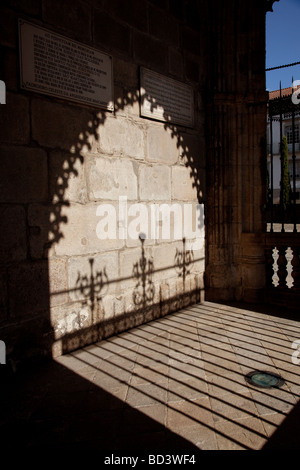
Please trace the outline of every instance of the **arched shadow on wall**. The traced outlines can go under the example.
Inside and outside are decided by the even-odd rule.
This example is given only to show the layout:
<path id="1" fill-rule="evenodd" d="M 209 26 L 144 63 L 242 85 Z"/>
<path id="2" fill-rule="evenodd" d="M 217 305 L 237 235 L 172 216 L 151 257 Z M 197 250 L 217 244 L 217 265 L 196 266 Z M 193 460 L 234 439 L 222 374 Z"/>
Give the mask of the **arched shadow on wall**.
<path id="1" fill-rule="evenodd" d="M 56 281 L 48 261 L 52 250 L 64 237 L 65 228 L 70 222 L 64 210 L 72 205 L 68 195 L 72 179 L 80 177 L 78 168 L 85 163 L 85 155 L 100 143 L 99 132 L 107 120 L 108 113 L 99 110 L 82 108 L 72 104 L 66 106 L 59 100 L 52 101 L 63 111 L 59 115 L 51 108 L 52 100 L 35 95 L 29 98 L 33 117 L 33 124 L 37 130 L 37 120 L 41 108 L 49 117 L 49 131 L 54 141 L 57 136 L 57 150 L 53 149 L 47 140 L 47 136 L 39 134 L 37 139 L 32 148 L 39 148 L 46 153 L 50 163 L 49 196 L 43 200 L 43 204 L 32 204 L 29 215 L 30 256 L 33 261 L 32 265 L 13 266 L 9 268 L 9 298 L 4 301 L 9 304 L 12 314 L 10 319 L 19 324 L 12 335 L 7 327 L 7 344 L 13 356 L 26 358 L 29 350 L 34 353 L 49 355 L 54 338 L 50 316 L 50 306 L 60 308 L 62 298 L 69 293 L 70 287 L 61 285 L 57 275 L 57 285 L 53 285 Z M 192 185 L 196 188 L 199 202 L 203 202 L 203 190 L 201 178 L 202 166 L 186 141 L 186 130 L 169 122 L 166 115 L 165 130 L 170 132 L 181 152 L 182 163 L 189 168 Z M 93 258 L 90 258 L 91 275 L 87 279 L 79 270 L 75 285 L 76 290 L 86 298 L 82 302 L 90 305 L 94 312 L 101 299 L 101 284 L 107 284 L 107 274 L 105 269 L 101 272 L 93 270 L 94 266 Z M 75 321 L 79 330 L 63 337 L 63 351 L 72 349 L 86 343 L 88 335 L 95 330 L 95 339 L 99 339 L 99 323 L 86 329 L 82 328 L 82 319 L 78 317 Z M 139 94 L 131 91 L 116 97 L 115 114 L 129 106 L 133 107 L 140 99 Z M 181 270 L 179 276 L 185 285 L 186 275 L 183 250 L 182 254 L 177 253 L 177 265 Z M 12 422 L 11 431 L 15 431 L 15 424 L 19 428 L 29 431 L 23 420 Z M 124 321 L 123 329 L 133 326 L 131 318 L 124 314 L 119 320 Z M 115 334 L 114 324 L 108 321 L 103 327 L 107 329 L 106 335 Z M 32 435 L 35 441 L 40 439 L 39 431 L 43 425 L 40 420 Z M 73 392 L 74 378 L 76 374 L 70 373 L 71 387 L 67 389 Z M 97 389 L 101 401 L 110 398 Z M 177 302 L 178 307 L 182 298 L 174 298 L 167 302 Z M 86 425 L 85 430 L 91 425 L 88 417 L 84 416 Z M 64 129 L 66 124 L 71 127 L 64 135 Z M 144 315 L 144 309 L 137 309 L 140 315 Z M 66 369 L 62 368 L 61 375 L 65 377 Z M 184 450 L 187 450 L 187 443 L 183 441 Z M 147 420 L 146 426 L 151 426 L 152 422 Z M 53 397 L 50 388 L 48 399 Z M 82 193 L 82 203 L 87 195 Z M 32 412 L 31 405 L 25 411 Z M 88 412 L 89 408 L 85 406 L 83 412 Z M 31 403 L 33 398 L 30 390 L 30 399 Z M 62 116 L 65 110 L 67 117 Z M 42 421 L 46 417 L 42 414 Z M 56 399 L 53 404 L 57 406 Z M 88 342 L 92 339 L 89 335 Z M 16 399 L 21 396 L 17 394 Z"/>
<path id="2" fill-rule="evenodd" d="M 72 122 L 74 129 L 74 139 L 69 148 L 69 153 L 63 155 L 59 163 L 55 165 L 55 175 L 50 198 L 53 202 L 48 207 L 49 213 L 47 214 L 48 224 L 44 229 L 48 233 L 46 245 L 48 253 L 64 238 L 64 228 L 70 223 L 64 209 L 71 205 L 67 195 L 72 179 L 79 177 L 80 167 L 86 165 L 86 157 L 91 152 L 101 152 L 101 134 L 108 118 L 111 119 L 129 108 L 133 109 L 138 103 L 141 107 L 146 96 L 140 96 L 139 90 L 130 90 L 123 95 L 115 96 L 115 106 L 114 115 L 107 111 L 87 109 L 88 120 L 83 127 L 84 121 Z M 83 292 L 89 290 L 88 298 L 91 308 L 91 315 L 97 318 L 96 324 L 90 320 L 90 328 L 77 328 L 75 332 L 63 339 L 63 351 L 71 350 L 84 344 L 84 341 L 91 342 L 135 325 L 159 316 L 162 309 L 162 300 L 160 299 L 155 312 L 154 285 L 151 280 L 149 260 L 145 260 L 143 239 L 142 244 L 142 250 L 141 257 L 138 263 L 133 263 L 132 277 L 138 281 L 133 295 L 134 311 L 134 320 L 129 313 L 119 314 L 118 327 L 113 326 L 115 318 L 105 321 L 105 311 L 96 303 L 102 302 L 103 286 L 107 277 L 106 271 L 96 273 L 97 283 L 94 275 L 88 280 L 81 277 L 78 271 L 77 288 Z M 180 153 L 180 163 L 189 168 L 191 183 L 196 190 L 197 198 L 199 203 L 204 202 L 203 169 L 203 160 L 205 156 L 205 149 L 196 149 L 200 152 L 195 154 L 195 149 L 190 149 L 189 130 L 181 126 L 175 126 L 172 122 L 172 116 L 165 113 L 163 127 L 176 142 L 176 146 Z M 191 254 L 185 249 L 185 238 L 180 262 L 180 253 L 177 251 L 177 259 L 173 261 L 182 272 L 177 275 L 183 279 L 183 290 L 181 295 L 167 301 L 168 305 L 174 305 L 170 311 L 174 311 L 184 305 L 183 299 L 187 270 L 187 265 L 191 262 L 186 259 Z M 151 104 L 151 110 L 164 106 L 157 97 L 153 97 Z M 199 287 L 197 286 L 190 294 L 190 299 L 197 301 L 199 297 Z M 62 124 L 58 120 L 54 128 L 58 131 Z M 196 223 L 202 228 L 203 220 L 199 219 Z M 73 113 L 76 120 L 76 106 Z M 90 257 L 91 269 L 93 263 Z M 122 283 L 121 277 L 117 282 Z M 94 312 L 98 309 L 97 316 Z M 79 337 L 79 343 L 75 340 Z M 143 265 L 146 261 L 148 266 Z M 154 267 L 152 261 L 152 272 Z"/>
<path id="3" fill-rule="evenodd" d="M 101 133 L 108 119 L 112 119 L 143 102 L 138 88 L 115 95 L 115 109 L 113 115 L 108 111 L 84 107 L 39 95 L 23 93 L 31 100 L 32 131 L 35 144 L 47 155 L 48 165 L 48 195 L 44 196 L 42 203 L 33 201 L 28 207 L 29 239 L 29 261 L 10 268 L 9 279 L 8 298 L 4 300 L 9 306 L 10 316 L 17 321 L 12 329 L 9 324 L 4 330 L 8 347 L 8 354 L 15 362 L 28 356 L 41 357 L 51 355 L 54 338 L 53 326 L 50 317 L 50 309 L 59 308 L 67 299 L 74 286 L 67 286 L 61 274 L 65 268 L 53 254 L 62 241 L 66 238 L 65 231 L 70 223 L 68 209 L 75 204 L 83 204 L 89 200 L 85 183 L 81 184 L 80 191 L 74 182 L 80 179 L 81 170 L 87 162 L 87 154 L 101 152 Z M 190 149 L 190 138 L 194 134 L 184 127 L 172 124 L 172 116 L 164 114 L 165 123 L 160 123 L 176 143 L 181 165 L 189 168 L 192 187 L 196 188 L 198 202 L 204 202 L 203 174 L 205 149 L 198 149 L 199 153 L 195 153 L 195 149 Z M 101 283 L 105 284 L 107 272 L 94 274 L 88 281 L 79 271 L 75 287 L 89 300 L 92 314 L 103 297 L 99 292 Z M 73 322 L 79 330 L 82 318 L 75 314 Z M 137 296 L 134 300 L 136 310 L 140 312 L 145 305 L 139 305 Z M 153 99 L 152 109 L 164 105 L 157 99 Z M 45 120 L 41 121 L 42 115 L 47 115 L 48 126 L 45 130 Z M 75 203 L 70 198 L 71 191 L 75 192 Z M 196 290 L 190 297 L 194 299 L 199 296 Z M 186 271 L 180 274 L 185 284 Z M 197 224 L 203 228 L 203 220 L 198 220 Z M 91 269 L 93 267 L 93 256 L 90 256 Z M 132 273 L 134 278 L 138 273 L 137 269 Z M 181 306 L 180 302 L 174 300 L 176 306 Z M 134 117 L 127 114 L 128 121 Z M 72 237 L 76 238 L 77 234 L 73 232 Z M 144 281 L 140 278 L 141 288 Z M 99 321 L 104 318 L 100 314 Z M 85 295 L 89 289 L 89 296 Z"/>
<path id="4" fill-rule="evenodd" d="M 60 239 L 64 237 L 63 232 L 63 226 L 69 222 L 63 211 L 63 207 L 69 207 L 70 202 L 66 196 L 66 191 L 68 188 L 70 179 L 78 176 L 77 163 L 84 165 L 85 159 L 84 154 L 94 151 L 101 143 L 101 128 L 106 125 L 107 117 L 113 117 L 109 111 L 94 110 L 88 113 L 90 118 L 84 129 L 80 125 L 74 134 L 79 136 L 78 140 L 70 145 L 69 153 L 64 156 L 59 163 L 59 167 L 56 168 L 55 180 L 50 198 L 53 201 L 49 209 L 48 242 L 45 247 L 50 249 L 52 245 L 59 243 Z M 198 204 L 205 201 L 204 178 L 203 172 L 205 159 L 205 149 L 201 149 L 201 155 L 190 149 L 190 141 L 186 142 L 185 133 L 190 129 L 172 124 L 172 116 L 164 113 L 164 118 L 166 122 L 163 123 L 164 130 L 170 133 L 172 139 L 176 140 L 176 146 L 180 153 L 180 163 L 189 168 L 192 185 L 196 190 Z M 115 97 L 115 105 L 114 116 L 118 117 L 118 113 L 128 107 L 132 108 L 138 103 L 141 107 L 146 96 L 140 96 L 139 91 L 133 92 L 129 91 L 125 97 Z M 151 104 L 151 111 L 163 107 L 163 103 L 160 102 L 158 98 L 153 98 Z M 204 221 L 199 219 L 198 226 L 202 227 Z"/>
<path id="5" fill-rule="evenodd" d="M 65 286 L 60 275 L 60 263 L 50 271 L 53 251 L 65 237 L 65 228 L 70 222 L 66 211 L 72 204 L 67 195 L 73 180 L 80 177 L 80 169 L 85 163 L 85 154 L 98 146 L 102 128 L 105 124 L 107 115 L 104 111 L 86 109 L 83 113 L 88 119 L 84 128 L 81 120 L 72 122 L 74 141 L 61 137 L 60 130 L 64 125 L 64 111 L 71 113 L 75 119 L 77 112 L 82 115 L 80 108 L 75 105 L 66 105 L 55 99 L 55 104 L 61 107 L 62 114 L 49 116 L 49 132 L 68 143 L 69 148 L 59 148 L 53 151 L 45 142 L 40 147 L 47 153 L 50 164 L 49 171 L 49 195 L 43 204 L 33 203 L 29 211 L 30 262 L 10 269 L 9 306 L 18 323 L 12 331 L 8 325 L 6 341 L 10 364 L 19 371 L 6 388 L 4 398 L 8 410 L 21 399 L 23 414 L 15 413 L 13 418 L 4 414 L 1 425 L 5 428 L 5 439 L 2 443 L 9 449 L 11 438 L 23 448 L 31 449 L 45 447 L 44 436 L 52 449 L 73 449 L 81 442 L 81 446 L 93 449 L 126 451 L 130 448 L 142 450 L 183 450 L 191 453 L 197 450 L 191 443 L 115 398 L 100 388 L 90 384 L 72 371 L 51 362 L 44 370 L 33 370 L 35 387 L 40 380 L 40 395 L 31 388 L 27 365 L 25 377 L 18 368 L 20 362 L 51 357 L 55 337 L 50 316 L 50 308 L 59 308 L 71 292 L 76 293 L 83 314 L 75 314 L 70 320 L 72 324 L 72 334 L 66 331 L 62 339 L 62 352 L 69 351 L 153 319 L 153 308 L 158 316 L 175 311 L 183 305 L 181 296 L 161 298 L 158 305 L 154 303 L 154 288 L 151 278 L 156 266 L 146 257 L 142 239 L 140 258 L 132 263 L 131 277 L 136 283 L 133 295 L 134 315 L 121 314 L 117 326 L 114 319 L 104 320 L 102 316 L 102 298 L 110 281 L 106 266 L 99 270 L 95 264 L 94 257 L 88 255 L 89 273 L 77 271 L 73 286 Z M 99 417 L 91 419 L 96 399 L 103 405 L 107 400 L 117 411 L 109 419 L 111 429 L 115 432 L 119 422 L 119 409 L 122 408 L 122 415 L 128 415 L 142 428 L 155 433 L 150 443 L 143 441 L 144 435 L 136 434 L 133 442 L 116 443 L 107 433 L 108 421 L 99 426 Z M 187 167 L 190 161 L 190 153 L 178 128 L 166 122 L 164 129 L 172 132 L 172 138 L 177 140 L 177 148 L 182 148 L 181 159 Z M 139 95 L 129 94 L 123 99 L 117 97 L 115 113 L 139 101 Z M 32 99 L 32 108 L 45 107 L 51 111 L 52 100 L 36 95 Z M 179 274 L 185 283 L 186 275 L 183 258 L 178 248 L 177 253 Z M 92 326 L 84 327 L 84 311 L 92 313 Z M 196 158 L 194 154 L 191 169 L 191 179 L 197 172 L 195 168 Z M 198 292 L 197 288 L 187 296 L 197 301 Z M 200 179 L 192 182 L 202 195 Z M 80 405 L 80 421 L 74 411 Z M 57 392 L 61 384 L 65 387 L 61 395 Z M 82 442 L 82 432 L 88 433 Z M 59 412 L 52 416 L 53 407 Z M 133 424 L 126 421 L 129 428 Z M 100 320 L 93 323 L 94 317 Z M 89 407 L 93 398 L 93 407 Z"/>

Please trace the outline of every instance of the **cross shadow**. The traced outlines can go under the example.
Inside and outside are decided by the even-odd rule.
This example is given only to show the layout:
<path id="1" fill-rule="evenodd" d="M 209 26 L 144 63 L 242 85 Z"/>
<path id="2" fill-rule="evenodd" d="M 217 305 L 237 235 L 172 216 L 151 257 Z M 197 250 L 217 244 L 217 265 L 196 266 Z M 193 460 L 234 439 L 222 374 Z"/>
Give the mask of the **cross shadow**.
<path id="1" fill-rule="evenodd" d="M 91 109 L 81 109 L 73 105 L 71 107 L 58 101 L 55 106 L 61 106 L 61 114 L 74 122 L 74 141 L 69 135 L 61 134 L 61 129 L 64 125 L 54 111 L 50 100 L 46 98 L 34 97 L 33 112 L 39 112 L 41 107 L 47 110 L 51 124 L 48 134 L 53 139 L 57 139 L 58 150 L 51 152 L 49 171 L 49 195 L 44 195 L 42 201 L 31 203 L 28 216 L 29 226 L 29 252 L 35 263 L 27 261 L 26 250 L 19 249 L 20 258 L 24 262 L 19 266 L 11 264 L 11 250 L 15 250 L 15 246 L 9 244 L 4 260 L 9 266 L 10 276 L 4 282 L 4 286 L 1 306 L 5 317 L 9 311 L 11 318 L 20 318 L 27 314 L 27 321 L 15 325 L 12 333 L 9 326 L 5 331 L 16 338 L 12 341 L 12 336 L 3 336 L 7 343 L 7 353 L 14 362 L 36 356 L 45 357 L 52 354 L 52 346 L 54 335 L 49 313 L 52 308 L 63 304 L 52 291 L 59 291 L 62 298 L 68 296 L 69 288 L 58 275 L 54 281 L 47 261 L 52 259 L 55 252 L 59 253 L 62 242 L 72 234 L 67 231 L 71 222 L 67 211 L 75 204 L 87 202 L 86 187 L 80 183 L 82 169 L 90 153 L 94 153 L 101 143 L 99 137 L 108 117 L 107 112 Z M 184 165 L 191 168 L 191 182 L 197 189 L 199 197 L 203 200 L 202 176 L 198 176 L 198 161 L 201 175 L 203 174 L 200 160 L 196 161 L 194 149 L 191 153 L 182 133 L 184 130 L 168 122 L 163 125 L 166 131 L 171 131 L 180 152 L 180 158 Z M 87 280 L 79 272 L 76 287 L 94 311 L 98 294 L 95 285 L 105 283 L 107 273 L 103 272 Z M 134 303 L 140 307 L 148 302 L 145 297 L 154 295 L 153 286 L 148 285 L 148 293 L 146 291 L 144 266 L 136 265 L 133 275 L 138 281 Z M 126 96 L 115 97 L 115 114 L 143 99 L 138 92 L 129 91 Z M 7 217 L 3 237 L 10 239 L 11 222 Z M 56 260 L 53 259 L 53 268 L 56 273 L 65 268 L 56 268 Z M 160 106 L 159 101 L 154 100 L 153 106 Z M 185 268 L 182 277 L 185 283 L 186 273 Z M 56 289 L 49 285 L 57 282 Z M 41 141 L 46 141 L 48 137 L 42 136 Z M 28 196 L 28 187 L 23 193 Z M 12 185 L 8 178 L 6 184 Z M 75 186 L 78 179 L 79 189 Z M 0 197 L 6 199 L 3 192 Z M 151 284 L 149 271 L 148 280 Z M 81 243 L 86 243 L 83 238 Z M 148 261 L 148 271 L 150 266 Z"/>
<path id="2" fill-rule="evenodd" d="M 88 306 L 93 322 L 105 288 L 110 282 L 108 270 L 96 270 L 92 255 L 88 250 L 89 223 L 74 215 L 70 217 L 70 209 L 77 210 L 84 205 L 100 203 L 101 199 L 90 194 L 83 169 L 91 165 L 94 157 L 105 154 L 104 131 L 106 125 L 118 122 L 118 117 L 126 114 L 130 122 L 142 118 L 131 112 L 145 100 L 139 89 L 139 73 L 137 65 L 128 85 L 120 76 L 115 79 L 115 114 L 50 97 L 18 90 L 16 67 L 12 67 L 11 83 L 8 87 L 6 110 L 1 127 L 1 181 L 0 192 L 2 224 L 1 237 L 0 306 L 1 338 L 6 342 L 8 362 L 14 364 L 25 363 L 26 367 L 12 376 L 1 390 L 4 413 L 1 418 L 2 435 L 1 446 L 19 448 L 77 449 L 80 442 L 85 448 L 104 451 L 117 449 L 180 450 L 194 452 L 195 446 L 158 423 L 101 388 L 95 386 L 75 372 L 52 361 L 29 370 L 30 359 L 50 359 L 55 338 L 53 316 L 60 314 L 64 306 L 70 307 L 72 292 L 79 296 L 80 306 Z M 152 279 L 154 265 L 145 256 L 143 240 L 140 262 L 135 263 L 131 278 L 136 280 L 133 315 L 126 313 L 120 315 L 116 324 L 115 318 L 98 321 L 84 328 L 82 317 L 76 317 L 72 326 L 76 331 L 63 332 L 62 339 L 62 354 L 129 329 L 153 318 L 147 311 L 155 294 Z M 191 185 L 196 191 L 197 202 L 205 203 L 205 162 L 208 120 L 198 121 L 201 133 L 172 123 L 172 117 L 166 113 L 161 128 L 170 134 L 179 154 L 178 167 L 188 169 Z M 78 255 L 89 259 L 89 274 L 78 272 L 73 286 L 68 285 L 65 274 L 69 266 L 66 260 Z M 211 100 L 213 85 L 208 75 L 199 87 L 198 81 L 192 83 L 196 102 L 201 99 Z M 183 246 L 183 251 L 176 254 L 179 277 L 186 284 L 191 258 Z M 161 297 L 157 306 L 159 314 L 165 306 L 167 314 L 180 308 L 182 296 L 177 294 L 166 299 Z M 13 45 L 6 46 L 6 53 L 17 57 L 17 28 L 11 33 Z M 12 24 L 20 13 L 16 6 L 8 7 Z M 212 103 L 201 103 L 203 115 L 211 116 L 211 112 Z M 159 98 L 152 98 L 151 109 L 163 106 Z M 79 218 L 87 236 L 77 236 Z M 208 46 L 206 53 L 209 72 L 213 69 Z M 190 294 L 198 296 L 200 287 L 196 286 Z M 129 155 L 137 168 L 139 162 L 134 155 Z M 104 413 L 107 402 L 112 409 L 112 413 Z M 196 18 L 203 22 L 200 7 Z M 146 435 L 153 429 L 152 442 Z M 135 65 L 133 57 L 128 57 L 128 63 Z M 15 108 L 21 109 L 17 122 Z M 218 42 L 212 42 L 212 51 Z M 132 432 L 133 421 L 137 425 Z M 114 282 L 122 283 L 121 277 Z"/>
<path id="3" fill-rule="evenodd" d="M 183 290 L 185 290 L 185 286 L 186 278 L 191 272 L 191 269 L 193 265 L 194 259 L 194 255 L 193 250 L 187 250 L 186 247 L 186 240 L 184 237 L 182 240 L 183 247 L 182 250 L 176 249 L 175 262 L 175 268 L 179 277 L 182 278 L 183 284 Z"/>
<path id="4" fill-rule="evenodd" d="M 115 135 L 119 136 L 116 124 L 124 124 L 124 117 L 133 125 L 159 124 L 159 131 L 168 135 L 174 144 L 177 169 L 187 168 L 191 185 L 195 190 L 195 202 L 205 203 L 205 124 L 200 124 L 198 113 L 199 86 L 197 80 L 183 80 L 191 86 L 194 100 L 191 111 L 195 112 L 195 128 L 174 124 L 174 117 L 164 109 L 161 121 L 147 120 L 139 112 L 147 99 L 152 111 L 164 108 L 161 96 L 150 96 L 140 88 L 140 64 L 131 56 L 123 61 L 116 53 L 116 69 L 114 75 L 114 108 L 113 112 L 19 89 L 16 85 L 18 70 L 12 67 L 5 74 L 7 86 L 7 100 L 1 128 L 1 174 L 0 197 L 3 225 L 0 241 L 2 245 L 0 279 L 0 333 L 7 346 L 8 362 L 15 365 L 24 360 L 52 357 L 55 338 L 53 318 L 62 314 L 63 306 L 71 305 L 71 297 L 76 291 L 80 296 L 79 301 L 93 319 L 101 314 L 96 309 L 103 296 L 103 290 L 107 284 L 108 272 L 90 273 L 89 277 L 79 271 L 75 284 L 70 286 L 66 274 L 69 259 L 80 255 L 92 260 L 99 249 L 89 250 L 89 238 L 93 236 L 90 221 L 79 209 L 86 205 L 91 207 L 106 198 L 93 195 L 87 183 L 89 170 L 96 155 L 106 155 L 109 162 L 113 145 L 105 142 L 105 128 L 110 125 L 115 126 Z M 137 278 L 136 294 L 133 302 L 137 310 L 151 303 L 150 297 L 155 295 L 149 276 L 146 282 L 144 267 L 139 265 L 133 275 Z M 15 108 L 21 103 L 22 112 L 19 120 L 25 125 L 19 130 L 29 136 L 19 141 L 17 134 L 12 137 L 10 131 L 15 128 Z M 197 22 L 191 18 L 201 19 L 199 7 L 189 5 L 186 11 L 194 29 Z M 23 10 L 8 3 L 6 10 L 12 21 L 17 21 Z M 134 154 L 136 145 L 132 144 L 127 156 L 134 162 L 133 169 L 134 173 L 142 160 Z M 15 44 L 11 48 L 17 55 L 18 32 L 16 27 L 9 37 Z M 73 325 L 81 327 L 83 320 L 77 313 Z M 171 6 L 169 13 L 177 23 L 178 17 Z M 97 189 L 102 192 L 106 180 L 100 180 Z M 122 153 L 123 142 L 119 139 L 121 149 L 119 153 L 115 152 L 113 158 Z M 77 32 L 69 30 L 70 40 Z M 123 137 L 125 143 L 127 137 L 125 128 Z M 96 266 L 90 261 L 90 271 Z M 197 125 L 202 131 L 200 139 Z M 114 46 L 110 54 L 115 55 Z M 187 276 L 183 273 L 184 283 Z M 199 226 L 204 222 L 199 220 Z"/>
<path id="5" fill-rule="evenodd" d="M 133 293 L 133 300 L 134 304 L 137 309 L 142 308 L 146 309 L 148 305 L 153 303 L 155 294 L 155 287 L 153 282 L 154 266 L 153 259 L 147 258 L 145 255 L 145 250 L 144 245 L 146 236 L 142 232 L 139 237 L 141 244 L 141 256 L 139 260 L 135 264 L 134 262 L 132 277 L 137 280 Z"/>
<path id="6" fill-rule="evenodd" d="M 83 297 L 82 304 L 83 306 L 87 304 L 90 308 L 92 313 L 91 321 L 94 322 L 94 315 L 96 314 L 95 310 L 99 308 L 99 304 L 102 298 L 105 293 L 105 287 L 108 285 L 109 281 L 105 265 L 100 271 L 98 269 L 94 274 L 94 264 L 95 260 L 93 258 L 89 258 L 90 272 L 91 273 L 82 275 L 80 271 L 78 271 L 78 274 L 74 289 L 77 293 L 79 297 Z"/>

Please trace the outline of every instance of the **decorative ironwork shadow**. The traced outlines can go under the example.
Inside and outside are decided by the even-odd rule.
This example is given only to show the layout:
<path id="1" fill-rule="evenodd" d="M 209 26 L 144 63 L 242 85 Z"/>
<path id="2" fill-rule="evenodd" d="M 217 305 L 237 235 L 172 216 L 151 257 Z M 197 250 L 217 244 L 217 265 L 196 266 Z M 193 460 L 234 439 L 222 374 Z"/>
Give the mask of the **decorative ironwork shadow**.
<path id="1" fill-rule="evenodd" d="M 154 267 L 153 258 L 147 258 L 145 254 L 144 244 L 145 240 L 145 234 L 141 233 L 139 236 L 141 243 L 141 256 L 137 262 L 133 266 L 133 276 L 137 281 L 133 293 L 133 299 L 134 305 L 138 308 L 145 308 L 153 303 L 155 294 L 155 287 L 153 281 Z"/>
<path id="2" fill-rule="evenodd" d="M 178 277 L 182 278 L 183 282 L 183 289 L 185 290 L 186 277 L 191 273 L 191 269 L 194 263 L 194 255 L 193 250 L 187 250 L 186 247 L 186 241 L 185 236 L 182 240 L 183 247 L 181 251 L 177 248 L 176 247 L 175 262 L 175 268 L 178 275 Z"/>
<path id="3" fill-rule="evenodd" d="M 84 297 L 83 304 L 89 306 L 93 315 L 97 307 L 97 305 L 100 301 L 105 292 L 104 288 L 108 286 L 109 282 L 108 275 L 107 277 L 106 267 L 99 271 L 94 272 L 94 258 L 89 258 L 90 271 L 90 275 L 82 275 L 78 270 L 78 275 L 75 286 L 75 290 Z"/>

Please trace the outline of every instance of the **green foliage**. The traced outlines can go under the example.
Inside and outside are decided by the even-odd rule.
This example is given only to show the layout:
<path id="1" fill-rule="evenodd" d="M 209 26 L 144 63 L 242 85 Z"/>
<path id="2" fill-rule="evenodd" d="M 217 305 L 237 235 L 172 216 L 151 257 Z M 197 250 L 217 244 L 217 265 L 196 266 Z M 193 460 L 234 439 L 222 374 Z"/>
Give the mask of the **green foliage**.
<path id="1" fill-rule="evenodd" d="M 264 210 L 268 210 L 271 206 L 272 204 L 272 194 L 270 186 L 270 179 L 268 170 L 266 170 L 266 201 L 264 205 Z"/>
<path id="2" fill-rule="evenodd" d="M 291 190 L 289 170 L 288 159 L 288 147 L 287 138 L 285 135 L 282 140 L 281 151 L 282 166 L 281 185 L 281 198 L 280 202 L 284 209 L 285 210 L 286 210 L 291 200 Z"/>

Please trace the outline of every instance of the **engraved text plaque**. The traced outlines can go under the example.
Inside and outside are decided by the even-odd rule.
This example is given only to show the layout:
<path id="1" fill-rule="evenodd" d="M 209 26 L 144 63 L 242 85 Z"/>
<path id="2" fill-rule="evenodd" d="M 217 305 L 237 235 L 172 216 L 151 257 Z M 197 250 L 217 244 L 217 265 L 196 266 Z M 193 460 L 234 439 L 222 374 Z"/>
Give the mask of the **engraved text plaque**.
<path id="1" fill-rule="evenodd" d="M 193 127 L 194 123 L 194 109 L 193 90 L 191 86 L 144 68 L 141 68 L 141 116 L 150 118 L 166 122 L 176 123 L 189 127 Z"/>
<path id="2" fill-rule="evenodd" d="M 113 91 L 112 68 L 112 57 L 88 46 L 53 32 L 20 19 L 19 24 L 20 58 L 20 73 L 21 85 L 23 89 L 37 92 L 93 106 L 107 109 L 113 112 Z"/>

